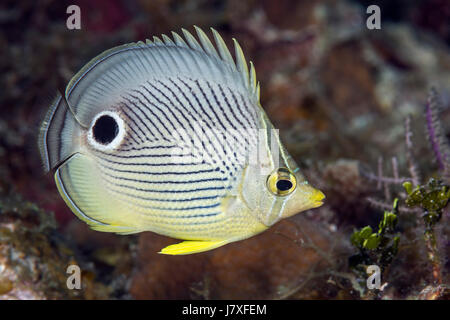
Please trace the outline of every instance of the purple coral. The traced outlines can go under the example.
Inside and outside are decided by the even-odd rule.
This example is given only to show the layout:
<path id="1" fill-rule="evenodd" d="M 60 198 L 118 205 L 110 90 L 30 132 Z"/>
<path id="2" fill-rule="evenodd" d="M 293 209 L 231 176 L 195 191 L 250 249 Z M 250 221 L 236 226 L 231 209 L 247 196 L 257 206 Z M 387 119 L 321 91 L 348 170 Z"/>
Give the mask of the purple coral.
<path id="1" fill-rule="evenodd" d="M 440 103 L 438 94 L 435 88 L 431 88 L 427 101 L 425 112 L 426 124 L 431 147 L 435 155 L 440 170 L 446 172 L 450 172 L 450 156 L 449 147 L 442 134 L 442 129 L 441 124 L 439 120 Z"/>

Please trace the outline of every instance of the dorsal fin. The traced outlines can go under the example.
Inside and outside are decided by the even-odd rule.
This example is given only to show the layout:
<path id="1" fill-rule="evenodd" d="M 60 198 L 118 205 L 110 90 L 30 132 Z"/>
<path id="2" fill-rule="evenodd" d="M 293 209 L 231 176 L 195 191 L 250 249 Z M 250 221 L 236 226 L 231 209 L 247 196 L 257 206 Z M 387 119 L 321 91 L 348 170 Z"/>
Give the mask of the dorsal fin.
<path id="1" fill-rule="evenodd" d="M 155 36 L 153 38 L 153 43 L 156 45 L 165 45 L 164 43 L 159 37 Z"/>
<path id="2" fill-rule="evenodd" d="M 249 71 L 248 64 L 243 53 L 243 51 L 237 40 L 233 37 L 233 41 L 235 50 L 235 57 L 236 61 L 233 60 L 232 56 L 223 39 L 215 29 L 211 28 L 215 40 L 215 44 L 219 52 L 218 53 L 209 39 L 202 29 L 196 26 L 194 26 L 197 35 L 200 41 L 201 45 L 200 45 L 189 31 L 182 29 L 188 44 L 193 50 L 200 50 L 211 56 L 213 56 L 229 64 L 241 74 L 242 79 L 248 90 L 251 94 L 256 96 L 259 102 L 259 91 L 256 76 L 256 72 L 253 64 L 250 60 L 250 73 Z"/>
<path id="3" fill-rule="evenodd" d="M 163 34 L 161 36 L 163 40 L 166 45 L 175 45 L 175 44 L 167 35 Z"/>
<path id="4" fill-rule="evenodd" d="M 199 27 L 195 26 L 194 26 L 200 41 L 202 45 L 204 50 L 210 55 L 214 56 L 219 57 L 219 56 L 213 45 L 207 36 Z"/>
<path id="5" fill-rule="evenodd" d="M 249 81 L 250 81 L 249 77 L 249 73 L 247 63 L 245 59 L 245 57 L 241 48 L 239 44 L 235 38 L 233 38 L 233 40 L 235 48 L 235 52 L 237 68 L 241 75 L 245 84 L 247 85 L 247 88 L 249 88 Z"/>
<path id="6" fill-rule="evenodd" d="M 201 46 L 190 32 L 183 28 L 182 31 L 185 37 L 185 39 L 188 44 L 192 49 L 200 51 L 204 51 L 203 50 Z"/>
<path id="7" fill-rule="evenodd" d="M 220 35 L 215 29 L 211 28 L 215 41 L 216 45 L 218 48 L 221 60 L 225 61 L 231 65 L 235 68 L 236 67 L 233 59 L 223 39 Z"/>
<path id="8" fill-rule="evenodd" d="M 173 31 L 172 30 L 172 35 L 177 46 L 184 47 L 188 48 L 188 46 L 182 37 L 177 33 Z"/>
<path id="9" fill-rule="evenodd" d="M 183 37 L 176 32 L 172 32 L 173 41 L 169 36 L 163 34 L 160 38 L 155 36 L 152 40 L 147 39 L 145 43 L 141 41 L 134 43 L 125 44 L 108 50 L 93 59 L 88 63 L 72 78 L 67 87 L 65 92 L 66 100 L 71 104 L 70 93 L 88 73 L 102 62 L 119 53 L 130 51 L 137 49 L 144 49 L 152 47 L 159 47 L 164 48 L 169 47 L 188 48 L 223 62 L 233 71 L 237 71 L 240 75 L 243 84 L 247 92 L 259 102 L 258 87 L 255 70 L 253 65 L 250 61 L 250 70 L 239 43 L 233 38 L 235 57 L 234 61 L 232 56 L 223 39 L 215 29 L 211 28 L 214 40 L 214 44 L 209 39 L 203 30 L 196 26 L 194 26 L 199 42 L 187 29 L 182 29 Z M 140 57 L 136 60 L 152 63 L 145 55 L 146 53 L 139 52 L 135 54 Z M 139 65 L 136 69 L 139 74 L 146 70 L 145 66 Z M 121 76 L 132 76 L 130 72 L 122 71 Z M 187 66 L 186 70 L 193 70 L 194 66 Z M 126 58 L 124 63 L 131 63 Z M 175 68 L 171 67 L 174 72 Z M 199 72 L 205 71 L 200 69 Z"/>

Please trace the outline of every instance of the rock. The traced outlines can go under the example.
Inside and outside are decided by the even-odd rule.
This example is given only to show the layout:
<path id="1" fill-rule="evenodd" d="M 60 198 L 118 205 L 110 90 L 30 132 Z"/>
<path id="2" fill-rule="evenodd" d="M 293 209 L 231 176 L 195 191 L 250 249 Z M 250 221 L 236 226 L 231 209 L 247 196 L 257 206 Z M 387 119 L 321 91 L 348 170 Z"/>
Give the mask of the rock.
<path id="1" fill-rule="evenodd" d="M 108 288 L 95 281 L 95 273 L 79 260 L 73 249 L 61 235 L 56 232 L 56 223 L 52 215 L 43 211 L 31 203 L 23 201 L 18 195 L 0 196 L 0 300 L 21 299 L 93 299 L 108 297 Z M 69 265 L 78 265 L 81 269 L 82 290 L 70 290 L 67 286 L 67 279 L 69 275 L 66 271 Z"/>
<path id="2" fill-rule="evenodd" d="M 211 251 L 187 256 L 168 256 L 156 254 L 160 249 L 177 241 L 149 233 L 142 234 L 139 240 L 136 268 L 130 286 L 130 294 L 137 299 L 185 299 L 189 298 L 214 299 L 270 299 L 283 297 L 290 292 L 296 292 L 296 287 L 332 263 L 336 263 L 334 253 L 339 252 L 339 245 L 333 249 L 336 237 L 340 237 L 340 233 L 332 233 L 319 223 L 311 221 L 300 215 L 288 220 L 283 221 L 261 234 L 246 240 L 233 243 Z"/>

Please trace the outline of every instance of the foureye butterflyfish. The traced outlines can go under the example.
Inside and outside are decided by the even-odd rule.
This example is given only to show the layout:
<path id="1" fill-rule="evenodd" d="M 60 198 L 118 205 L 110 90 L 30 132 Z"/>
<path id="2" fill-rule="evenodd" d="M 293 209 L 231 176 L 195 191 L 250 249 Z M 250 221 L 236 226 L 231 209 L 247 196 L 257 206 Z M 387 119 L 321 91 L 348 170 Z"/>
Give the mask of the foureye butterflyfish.
<path id="1" fill-rule="evenodd" d="M 76 216 L 87 223 L 94 230 L 124 234 L 149 231 L 186 241 L 161 249 L 162 254 L 188 254 L 210 250 L 232 242 L 245 239 L 264 231 L 278 221 L 305 210 L 321 206 L 324 194 L 308 184 L 295 162 L 283 146 L 277 133 L 260 104 L 259 89 L 254 66 L 246 62 L 240 45 L 234 40 L 234 60 L 221 36 L 212 28 L 213 41 L 200 29 L 195 27 L 197 38 L 183 28 L 183 37 L 173 31 L 172 39 L 165 35 L 147 41 L 127 44 L 107 50 L 89 62 L 71 79 L 63 95 L 58 95 L 49 109 L 40 130 L 39 144 L 45 171 L 53 171 L 59 192 Z"/>

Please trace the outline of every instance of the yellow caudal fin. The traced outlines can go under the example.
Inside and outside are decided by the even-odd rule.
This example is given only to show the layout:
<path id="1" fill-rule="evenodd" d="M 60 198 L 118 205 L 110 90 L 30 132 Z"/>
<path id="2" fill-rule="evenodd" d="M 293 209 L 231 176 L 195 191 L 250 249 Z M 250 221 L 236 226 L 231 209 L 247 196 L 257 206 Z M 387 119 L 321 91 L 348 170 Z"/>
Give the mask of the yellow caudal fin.
<path id="1" fill-rule="evenodd" d="M 162 249 L 159 253 L 163 254 L 172 255 L 184 255 L 203 252 L 217 248 L 228 243 L 225 239 L 220 241 L 185 241 L 176 244 L 170 245 Z"/>

